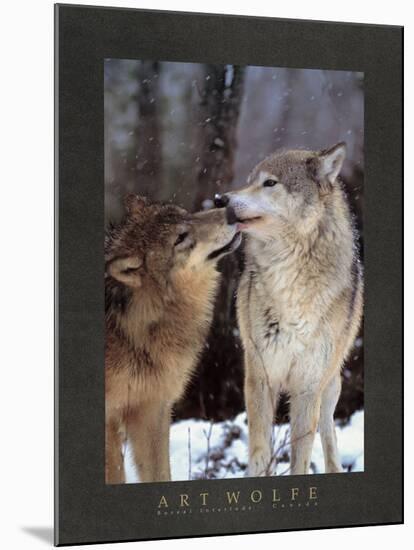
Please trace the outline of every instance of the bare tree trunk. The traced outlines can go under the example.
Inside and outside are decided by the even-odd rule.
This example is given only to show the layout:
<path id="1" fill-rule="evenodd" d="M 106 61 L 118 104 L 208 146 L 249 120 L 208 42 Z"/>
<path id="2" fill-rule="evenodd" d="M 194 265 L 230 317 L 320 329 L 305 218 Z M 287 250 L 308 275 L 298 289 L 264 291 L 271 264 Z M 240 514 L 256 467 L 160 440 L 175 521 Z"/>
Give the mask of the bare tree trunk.
<path id="1" fill-rule="evenodd" d="M 278 121 L 278 130 L 274 135 L 269 152 L 270 153 L 282 147 L 286 147 L 291 138 L 290 133 L 290 122 L 291 118 L 294 114 L 292 111 L 292 90 L 294 87 L 297 74 L 290 69 L 284 69 L 284 81 L 287 95 L 285 97 L 280 115 L 280 119 Z"/>
<path id="2" fill-rule="evenodd" d="M 236 133 L 244 84 L 245 68 L 229 65 L 225 66 L 205 65 L 204 87 L 200 92 L 202 96 L 200 105 L 201 117 L 200 125 L 202 129 L 201 135 L 202 139 L 200 161 L 200 169 L 198 175 L 198 188 L 194 205 L 196 210 L 201 208 L 205 199 L 213 199 L 215 193 L 228 188 L 233 178 L 234 172 L 234 157 L 236 146 Z"/>
<path id="3" fill-rule="evenodd" d="M 142 61 L 139 66 L 138 71 L 139 89 L 137 99 L 139 114 L 137 133 L 137 147 L 135 159 L 135 167 L 137 186 L 140 193 L 155 199 L 160 188 L 162 167 L 162 156 L 160 136 L 159 106 L 158 104 L 159 62 L 154 62 Z"/>
<path id="4" fill-rule="evenodd" d="M 222 259 L 218 267 L 222 273 L 222 280 L 217 298 L 212 325 L 205 349 L 199 365 L 199 374 L 184 402 L 176 408 L 179 416 L 193 415 L 197 417 L 201 416 L 216 420 L 228 418 L 235 410 L 240 410 L 243 405 L 243 396 L 242 351 L 238 333 L 235 309 L 235 294 L 240 273 L 240 256 L 233 254 Z M 205 85 L 201 93 L 201 118 L 200 168 L 197 180 L 198 187 L 194 205 L 196 210 L 203 208 L 205 199 L 213 199 L 215 193 L 229 189 L 234 173 L 234 159 L 236 147 L 236 133 L 243 91 L 244 77 L 244 68 L 229 66 L 221 67 L 208 64 L 205 69 Z M 189 410 L 189 403 L 194 409 Z"/>

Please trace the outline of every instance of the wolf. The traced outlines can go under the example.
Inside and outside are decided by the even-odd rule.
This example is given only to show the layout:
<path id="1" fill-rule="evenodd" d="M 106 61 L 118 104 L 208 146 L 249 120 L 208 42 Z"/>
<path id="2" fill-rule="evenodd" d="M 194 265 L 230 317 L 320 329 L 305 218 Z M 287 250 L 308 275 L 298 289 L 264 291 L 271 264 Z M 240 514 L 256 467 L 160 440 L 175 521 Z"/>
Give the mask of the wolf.
<path id="1" fill-rule="evenodd" d="M 352 347 L 360 325 L 363 307 L 363 275 L 357 247 L 357 235 L 344 190 L 338 177 L 346 155 L 346 143 L 339 143 L 331 148 L 319 151 L 299 150 L 277 151 L 258 164 L 249 175 L 246 188 L 216 196 L 216 206 L 226 207 L 229 222 L 237 222 L 246 236 L 245 265 L 237 293 L 237 314 L 244 351 L 245 373 L 245 398 L 249 429 L 249 476 L 271 475 L 274 463 L 273 448 L 273 421 L 279 395 L 282 391 L 290 396 L 291 474 L 305 474 L 309 472 L 312 448 L 318 424 L 322 442 L 326 472 L 341 472 L 342 468 L 337 445 L 333 415 L 341 392 L 341 368 Z"/>
<path id="2" fill-rule="evenodd" d="M 237 248 L 241 241 L 241 235 L 236 229 L 236 224 L 228 224 L 223 210 L 211 210 L 191 215 L 183 209 L 171 204 L 151 203 L 145 198 L 130 194 L 126 200 L 126 215 L 122 222 L 108 230 L 105 241 L 105 305 L 106 337 L 105 360 L 106 428 L 106 483 L 112 484 L 125 482 L 122 447 L 127 438 L 131 446 L 140 482 L 171 480 L 169 454 L 169 431 L 172 406 L 182 396 L 195 368 L 212 319 L 214 298 L 218 287 L 219 275 L 216 266 L 219 259 Z"/>

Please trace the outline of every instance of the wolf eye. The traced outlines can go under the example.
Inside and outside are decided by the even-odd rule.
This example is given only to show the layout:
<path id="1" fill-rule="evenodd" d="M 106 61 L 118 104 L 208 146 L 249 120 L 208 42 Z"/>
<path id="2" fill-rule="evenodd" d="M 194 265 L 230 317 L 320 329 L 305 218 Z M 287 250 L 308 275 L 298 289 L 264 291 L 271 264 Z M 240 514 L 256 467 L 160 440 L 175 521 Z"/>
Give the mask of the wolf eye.
<path id="1" fill-rule="evenodd" d="M 263 182 L 263 187 L 272 187 L 276 185 L 277 183 L 277 181 L 276 180 L 268 179 Z"/>
<path id="2" fill-rule="evenodd" d="M 188 236 L 188 232 L 184 232 L 180 234 L 179 234 L 174 244 L 174 246 L 176 246 L 183 242 L 187 237 Z"/>

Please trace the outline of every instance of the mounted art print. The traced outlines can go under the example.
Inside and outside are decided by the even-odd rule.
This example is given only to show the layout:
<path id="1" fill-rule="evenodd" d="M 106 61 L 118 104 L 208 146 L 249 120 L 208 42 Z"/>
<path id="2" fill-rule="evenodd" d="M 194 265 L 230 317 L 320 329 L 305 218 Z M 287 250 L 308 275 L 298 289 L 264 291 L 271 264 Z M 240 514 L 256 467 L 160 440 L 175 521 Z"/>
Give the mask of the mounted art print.
<path id="1" fill-rule="evenodd" d="M 56 545 L 402 522 L 402 404 L 401 287 L 402 129 L 402 28 L 58 5 L 56 9 L 57 360 L 56 365 Z"/>

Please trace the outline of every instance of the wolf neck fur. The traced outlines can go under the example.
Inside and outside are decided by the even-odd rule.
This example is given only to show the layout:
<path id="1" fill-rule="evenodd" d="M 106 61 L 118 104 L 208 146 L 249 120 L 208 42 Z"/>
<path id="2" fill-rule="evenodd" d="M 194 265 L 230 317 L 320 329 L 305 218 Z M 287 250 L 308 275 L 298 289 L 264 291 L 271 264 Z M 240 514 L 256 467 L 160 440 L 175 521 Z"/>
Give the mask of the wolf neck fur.
<path id="1" fill-rule="evenodd" d="M 153 282 L 149 283 L 152 287 L 139 288 L 131 293 L 125 312 L 121 314 L 115 311 L 111 312 L 109 316 L 110 322 L 114 323 L 118 332 L 123 337 L 127 339 L 131 346 L 138 348 L 151 340 L 151 332 L 154 327 L 161 326 L 167 331 L 172 327 L 180 326 L 185 318 L 193 318 L 204 313 L 206 325 L 212 313 L 212 298 L 215 294 L 218 284 L 219 272 L 212 266 L 207 268 L 196 271 L 189 269 L 182 269 L 177 271 L 163 288 Z M 193 302 L 196 294 L 197 300 Z"/>
<path id="2" fill-rule="evenodd" d="M 322 213 L 318 217 L 316 222 L 304 231 L 300 231 L 286 220 L 278 224 L 274 237 L 262 240 L 249 236 L 247 240 L 246 268 L 254 272 L 258 270 L 263 274 L 278 272 L 280 276 L 281 286 L 288 286 L 297 282 L 299 270 L 335 278 L 339 284 L 342 275 L 335 266 L 340 265 L 351 269 L 354 258 L 353 232 L 350 214 L 341 190 L 339 189 L 325 200 Z M 341 262 L 334 261 L 339 253 L 342 257 Z M 262 281 L 266 281 L 266 277 L 262 277 Z M 271 292 L 272 288 L 265 289 Z"/>

